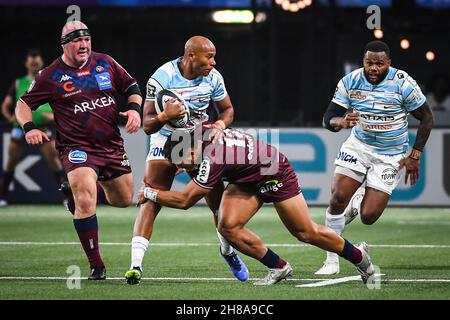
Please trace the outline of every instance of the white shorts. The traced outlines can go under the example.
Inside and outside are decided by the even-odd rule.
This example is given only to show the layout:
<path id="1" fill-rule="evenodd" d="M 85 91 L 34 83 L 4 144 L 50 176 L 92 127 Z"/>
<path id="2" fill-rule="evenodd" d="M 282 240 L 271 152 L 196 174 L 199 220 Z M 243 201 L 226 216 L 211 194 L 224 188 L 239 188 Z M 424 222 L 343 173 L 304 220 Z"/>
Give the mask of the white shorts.
<path id="1" fill-rule="evenodd" d="M 149 152 L 146 159 L 147 161 L 156 160 L 165 160 L 164 153 L 164 146 L 166 142 L 168 137 L 161 135 L 158 131 L 157 133 L 151 134 L 150 137 L 149 147 Z"/>
<path id="2" fill-rule="evenodd" d="M 402 174 L 399 170 L 399 161 L 405 158 L 407 154 L 388 155 L 380 154 L 372 152 L 369 148 L 352 135 L 347 139 L 343 144 L 335 161 L 336 168 L 335 173 L 343 174 L 352 178 L 362 183 L 366 178 L 366 186 L 376 189 L 391 195 L 401 179 Z"/>

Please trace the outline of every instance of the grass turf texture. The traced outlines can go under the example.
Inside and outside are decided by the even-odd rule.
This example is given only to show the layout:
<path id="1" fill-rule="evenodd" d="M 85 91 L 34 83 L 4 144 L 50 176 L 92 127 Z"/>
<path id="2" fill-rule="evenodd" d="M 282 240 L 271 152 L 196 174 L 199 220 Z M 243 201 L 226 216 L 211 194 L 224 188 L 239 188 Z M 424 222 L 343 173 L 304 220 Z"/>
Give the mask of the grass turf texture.
<path id="1" fill-rule="evenodd" d="M 66 268 L 71 265 L 81 266 L 82 277 L 87 277 L 89 271 L 86 259 L 72 224 L 72 216 L 60 206 L 11 206 L 0 209 L 0 299 L 235 299 L 239 300 L 286 299 L 450 299 L 450 209 L 410 208 L 388 208 L 378 222 L 371 226 L 365 226 L 357 219 L 346 229 L 344 236 L 352 242 L 367 241 L 373 262 L 380 267 L 383 274 L 380 290 L 370 290 L 359 281 L 353 281 L 322 287 L 298 288 L 294 285 L 316 282 L 308 279 L 330 279 L 332 276 L 315 276 L 314 272 L 321 266 L 324 259 L 324 251 L 310 246 L 295 246 L 298 242 L 285 230 L 272 206 L 263 207 L 250 222 L 248 226 L 262 238 L 276 252 L 291 263 L 294 268 L 294 280 L 284 281 L 269 287 L 254 286 L 251 281 L 242 283 L 234 279 L 223 258 L 219 256 L 215 231 L 213 227 L 211 214 L 206 207 L 195 207 L 185 212 L 164 208 L 157 219 L 151 244 L 144 261 L 144 278 L 189 278 L 185 279 L 144 279 L 139 286 L 127 286 L 122 278 L 130 263 L 130 240 L 137 208 L 118 209 L 104 206 L 98 208 L 101 248 L 109 278 L 121 278 L 98 282 L 81 281 L 81 290 L 69 290 L 64 279 L 51 280 L 5 279 L 5 277 L 67 277 Z M 251 278 L 263 278 L 266 274 L 265 267 L 253 259 L 240 254 L 249 269 Z M 353 266 L 341 258 L 341 273 L 335 278 L 358 275 Z M 426 245 L 448 246 L 427 248 L 371 247 L 369 245 Z M 324 223 L 324 208 L 311 208 L 311 215 L 316 222 Z M 4 242 L 76 242 L 72 244 L 47 245 L 41 244 L 5 244 Z M 201 245 L 183 247 L 183 243 Z M 426 279 L 448 280 L 432 282 Z M 203 278 L 229 278 L 210 280 Z M 284 243 L 293 246 L 279 246 Z M 406 282 L 398 279 L 415 281 Z"/>

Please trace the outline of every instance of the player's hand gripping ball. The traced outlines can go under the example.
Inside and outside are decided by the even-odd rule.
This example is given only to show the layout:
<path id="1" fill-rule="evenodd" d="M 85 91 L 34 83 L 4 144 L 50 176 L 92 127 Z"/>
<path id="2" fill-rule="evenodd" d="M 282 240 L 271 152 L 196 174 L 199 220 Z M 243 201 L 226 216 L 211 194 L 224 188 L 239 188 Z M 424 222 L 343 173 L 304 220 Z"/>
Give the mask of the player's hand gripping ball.
<path id="1" fill-rule="evenodd" d="M 157 93 L 155 103 L 155 109 L 158 114 L 165 112 L 169 118 L 168 122 L 173 126 L 179 128 L 185 127 L 189 120 L 190 115 L 189 108 L 180 94 L 179 94 L 174 91 L 166 89 L 163 89 Z"/>

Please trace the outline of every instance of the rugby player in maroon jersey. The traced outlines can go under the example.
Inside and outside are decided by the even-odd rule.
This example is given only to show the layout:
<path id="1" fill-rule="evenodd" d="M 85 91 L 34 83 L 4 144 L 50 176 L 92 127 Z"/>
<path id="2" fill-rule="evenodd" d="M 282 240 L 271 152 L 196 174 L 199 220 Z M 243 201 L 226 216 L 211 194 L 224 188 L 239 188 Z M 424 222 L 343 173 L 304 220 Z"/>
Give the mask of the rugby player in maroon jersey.
<path id="1" fill-rule="evenodd" d="M 142 100 L 140 91 L 136 81 L 124 68 L 111 57 L 105 54 L 91 51 L 91 40 L 90 31 L 86 25 L 79 21 L 67 22 L 62 30 L 61 45 L 64 53 L 39 74 L 28 90 L 17 103 L 16 118 L 24 130 L 26 142 L 35 146 L 49 140 L 45 133 L 37 129 L 32 120 L 31 111 L 47 101 L 53 109 L 56 126 L 56 146 L 68 177 L 70 188 L 65 190 L 72 195 L 73 202 L 68 208 L 74 215 L 74 225 L 90 265 L 90 280 L 104 280 L 106 276 L 106 268 L 99 252 L 98 227 L 96 214 L 97 194 L 97 180 L 104 190 L 107 200 L 112 206 L 125 207 L 130 205 L 133 195 L 133 182 L 130 164 L 124 148 L 118 125 L 118 116 L 128 119 L 125 127 L 129 133 L 138 132 L 141 123 L 140 110 Z M 115 92 L 127 97 L 127 105 L 124 112 L 119 112 L 119 107 L 114 97 Z"/>
<path id="2" fill-rule="evenodd" d="M 164 155 L 179 168 L 183 168 L 190 173 L 192 180 L 182 192 L 158 190 L 144 185 L 138 193 L 139 205 L 149 200 L 165 206 L 183 209 L 188 209 L 205 196 L 222 178 L 229 182 L 223 194 L 220 205 L 218 227 L 220 233 L 239 251 L 258 260 L 269 269 L 268 275 L 263 279 L 256 281 L 254 285 L 272 285 L 291 275 L 293 271 L 291 265 L 266 246 L 257 235 L 245 227 L 247 223 L 264 203 L 273 203 L 280 218 L 291 234 L 299 240 L 338 254 L 355 265 L 364 283 L 373 283 L 375 272 L 368 253 L 367 245 L 363 242 L 356 247 L 327 227 L 314 223 L 309 216 L 308 208 L 299 186 L 296 175 L 287 158 L 274 147 L 234 129 L 226 129 L 223 141 L 210 142 L 210 126 L 204 125 L 191 132 L 186 129 L 176 129 L 165 143 Z"/>

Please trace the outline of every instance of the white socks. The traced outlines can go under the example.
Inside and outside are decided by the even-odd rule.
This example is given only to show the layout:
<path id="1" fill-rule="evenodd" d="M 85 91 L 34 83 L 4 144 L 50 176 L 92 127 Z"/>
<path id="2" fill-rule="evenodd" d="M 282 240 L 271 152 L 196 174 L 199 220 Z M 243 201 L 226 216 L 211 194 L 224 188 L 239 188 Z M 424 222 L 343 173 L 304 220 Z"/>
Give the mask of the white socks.
<path id="1" fill-rule="evenodd" d="M 224 255 L 229 255 L 234 252 L 234 249 L 229 243 L 220 233 L 216 227 L 216 231 L 220 244 L 221 254 Z M 214 214 L 218 220 L 219 210 L 215 210 Z"/>
<path id="2" fill-rule="evenodd" d="M 144 257 L 146 251 L 148 247 L 149 242 L 146 238 L 139 236 L 135 236 L 132 238 L 131 245 L 131 267 L 129 268 L 137 267 L 141 267 L 142 270 L 142 261 Z"/>
<path id="3" fill-rule="evenodd" d="M 339 215 L 333 215 L 329 213 L 328 209 L 327 207 L 326 216 L 326 226 L 333 230 L 339 235 L 341 235 L 344 229 L 345 225 L 345 213 L 343 213 Z M 327 261 L 330 262 L 338 263 L 339 262 L 339 258 L 338 254 L 331 252 L 327 252 Z"/>
<path id="4" fill-rule="evenodd" d="M 216 231 L 218 238 L 220 242 L 221 251 L 222 255 L 228 255 L 234 252 L 234 250 L 232 246 L 229 243 L 220 233 L 216 228 Z"/>

